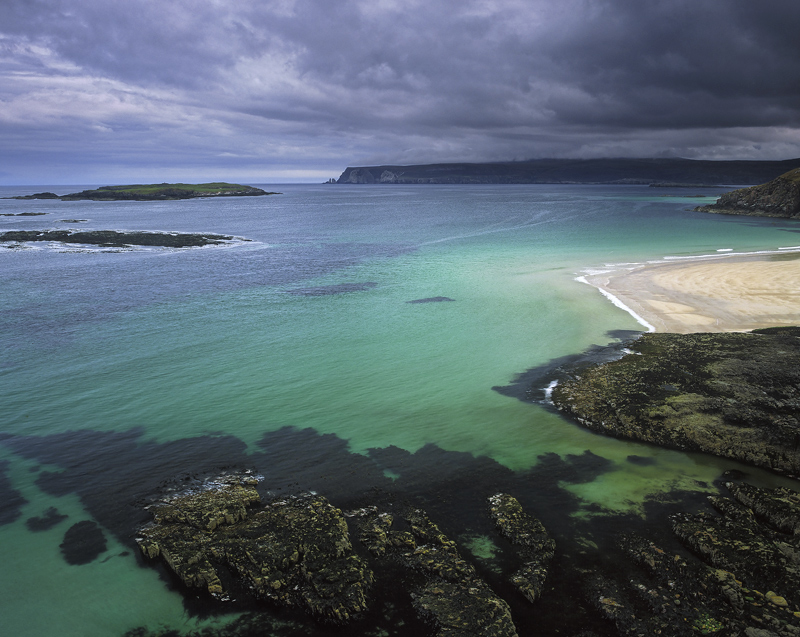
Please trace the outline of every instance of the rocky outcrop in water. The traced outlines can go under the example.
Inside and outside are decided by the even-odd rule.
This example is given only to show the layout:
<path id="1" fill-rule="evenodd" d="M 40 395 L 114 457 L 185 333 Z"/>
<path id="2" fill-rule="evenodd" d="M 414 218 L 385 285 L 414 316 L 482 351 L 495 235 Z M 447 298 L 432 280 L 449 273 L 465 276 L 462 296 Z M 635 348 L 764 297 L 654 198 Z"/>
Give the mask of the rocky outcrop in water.
<path id="1" fill-rule="evenodd" d="M 13 199 L 23 200 L 44 199 L 60 199 L 59 195 L 51 192 L 42 192 L 29 195 L 10 197 Z"/>
<path id="2" fill-rule="evenodd" d="M 25 242 L 57 242 L 69 244 L 81 244 L 114 247 L 139 246 L 170 247 L 196 247 L 222 244 L 235 240 L 232 236 L 205 234 L 153 232 L 124 232 L 105 230 L 88 231 L 54 230 L 45 231 L 35 230 L 26 231 L 11 231 L 0 233 L 0 242 L 17 244 Z"/>
<path id="3" fill-rule="evenodd" d="M 142 530 L 137 541 L 143 553 L 151 559 L 160 558 L 176 573 L 187 587 L 204 589 L 216 599 L 228 600 L 247 590 L 254 597 L 290 607 L 302 607 L 317 618 L 342 623 L 366 608 L 366 594 L 372 582 L 372 572 L 364 561 L 354 553 L 343 513 L 321 496 L 311 495 L 275 500 L 259 508 L 254 507 L 260 502 L 255 479 L 230 478 L 218 481 L 197 492 L 176 496 L 153 506 L 154 524 Z"/>
<path id="4" fill-rule="evenodd" d="M 733 497 L 712 496 L 708 499 L 719 513 L 677 514 L 671 520 L 673 534 L 701 560 L 664 550 L 648 539 L 632 534 L 624 535 L 618 544 L 633 564 L 633 569 L 622 568 L 615 575 L 600 573 L 587 574 L 587 591 L 599 610 L 616 624 L 621 636 L 652 635 L 686 636 L 702 634 L 748 637 L 797 637 L 800 632 L 800 539 L 794 523 L 800 518 L 800 496 L 785 489 L 767 490 L 730 482 L 726 485 Z"/>
<path id="5" fill-rule="evenodd" d="M 367 608 L 367 595 L 374 581 L 374 569 L 390 571 L 399 565 L 405 574 L 397 584 L 405 587 L 414 610 L 442 637 L 477 634 L 489 637 L 516 637 L 510 606 L 479 576 L 474 565 L 461 556 L 457 547 L 421 509 L 408 509 L 398 521 L 394 515 L 369 507 L 344 513 L 321 496 L 309 494 L 276 499 L 262 505 L 253 477 L 228 476 L 208 483 L 201 488 L 164 499 L 150 506 L 155 522 L 141 530 L 136 540 L 146 558 L 162 560 L 189 589 L 200 589 L 222 602 L 245 595 L 287 607 L 302 608 L 318 619 L 345 624 Z M 540 538 L 552 549 L 543 527 L 525 514 L 512 497 L 503 495 L 503 528 L 509 529 L 509 537 L 532 550 Z M 349 527 L 371 556 L 371 565 L 356 553 L 350 539 Z M 537 574 L 543 583 L 547 567 L 541 563 Z"/>
<path id="6" fill-rule="evenodd" d="M 699 450 L 796 476 L 800 472 L 800 328 L 772 328 L 748 333 L 691 334 L 682 335 L 662 333 L 645 334 L 630 345 L 631 353 L 616 361 L 570 371 L 571 378 L 561 382 L 553 389 L 552 400 L 557 407 L 593 431 L 685 450 Z"/>
<path id="7" fill-rule="evenodd" d="M 796 168 L 770 181 L 761 185 L 731 191 L 722 195 L 715 204 L 699 207 L 695 210 L 705 212 L 727 214 L 762 216 L 791 218 L 795 219 L 800 218 L 800 168 Z"/>
<path id="8" fill-rule="evenodd" d="M 555 551 L 555 543 L 540 521 L 527 514 L 516 499 L 507 494 L 496 494 L 489 499 L 490 513 L 501 532 L 518 550 L 524 564 L 522 568 L 512 575 L 511 581 L 516 587 L 529 601 L 534 602 L 542 593 L 547 575 L 547 571 Z"/>
<path id="9" fill-rule="evenodd" d="M 479 635 L 490 637 L 513 637 L 517 635 L 508 604 L 491 590 L 486 582 L 478 576 L 474 566 L 462 558 L 455 542 L 451 540 L 430 520 L 425 512 L 418 509 L 409 511 L 404 518 L 411 530 L 393 530 L 394 516 L 371 509 L 365 509 L 351 514 L 360 530 L 359 538 L 375 556 L 386 556 L 399 562 L 406 568 L 421 575 L 417 584 L 412 587 L 411 596 L 417 612 L 432 623 L 439 637 Z"/>

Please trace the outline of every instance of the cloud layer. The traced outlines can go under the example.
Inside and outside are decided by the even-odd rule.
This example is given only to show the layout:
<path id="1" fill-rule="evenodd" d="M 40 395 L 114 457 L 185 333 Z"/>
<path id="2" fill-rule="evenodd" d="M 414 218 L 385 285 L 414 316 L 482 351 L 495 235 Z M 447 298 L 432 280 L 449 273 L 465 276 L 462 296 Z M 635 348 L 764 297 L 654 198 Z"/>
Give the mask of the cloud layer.
<path id="1" fill-rule="evenodd" d="M 90 182 L 118 178 L 239 178 L 250 181 L 313 180 L 336 175 L 348 164 L 483 161 L 546 157 L 657 156 L 772 159 L 800 157 L 800 5 L 794 0 L 648 0 L 439 0 L 336 0 L 0 0 L 3 19 L 0 28 L 0 183 Z"/>

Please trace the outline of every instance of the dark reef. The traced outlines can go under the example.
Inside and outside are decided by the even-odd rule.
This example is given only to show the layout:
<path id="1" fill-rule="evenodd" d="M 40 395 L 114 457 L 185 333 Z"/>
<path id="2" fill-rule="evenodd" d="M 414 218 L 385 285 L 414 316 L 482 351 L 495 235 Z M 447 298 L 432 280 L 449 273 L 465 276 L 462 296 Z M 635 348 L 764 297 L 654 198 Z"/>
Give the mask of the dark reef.
<path id="1" fill-rule="evenodd" d="M 136 558 L 159 571 L 168 585 L 181 591 L 190 614 L 237 614 L 235 620 L 192 633 L 204 637 L 375 635 L 507 635 L 585 637 L 712 634 L 751 637 L 766 629 L 781 637 L 797 636 L 800 625 L 796 580 L 800 504 L 794 491 L 755 489 L 730 472 L 726 485 L 705 486 L 719 515 L 712 512 L 705 493 L 674 491 L 647 498 L 641 510 L 626 515 L 583 503 L 565 486 L 592 481 L 614 467 L 612 462 L 588 451 L 576 456 L 543 455 L 533 468 L 516 473 L 488 458 L 445 451 L 431 444 L 412 453 L 392 447 L 351 454 L 345 439 L 287 428 L 266 433 L 253 452 L 234 436 L 205 436 L 160 443 L 143 438 L 143 431 L 115 432 L 74 431 L 46 436 L 0 436 L 0 442 L 12 452 L 58 470 L 39 470 L 37 486 L 53 496 L 76 492 L 93 520 L 127 546 L 141 545 Z M 89 525 L 82 522 L 74 539 L 84 544 L 83 560 L 96 558 L 105 547 Z M 471 538 L 482 538 L 494 548 L 489 556 L 471 552 Z M 143 627 L 128 632 L 129 637 L 160 637 L 173 633 Z M 724 487 L 736 501 L 721 496 Z"/>
<path id="2" fill-rule="evenodd" d="M 298 288 L 287 291 L 291 294 L 299 296 L 326 296 L 352 292 L 363 291 L 377 287 L 377 282 L 368 282 L 332 284 L 328 285 Z"/>
<path id="3" fill-rule="evenodd" d="M 107 545 L 102 529 L 93 521 L 85 520 L 75 524 L 68 529 L 60 546 L 63 557 L 68 564 L 75 565 L 82 565 L 92 562 L 102 553 L 106 551 Z"/>
<path id="4" fill-rule="evenodd" d="M 0 460 L 0 525 L 9 524 L 13 522 L 20 517 L 22 513 L 21 509 L 27 502 L 20 492 L 13 488 L 13 484 L 7 474 L 10 463 L 6 460 Z"/>
<path id="5" fill-rule="evenodd" d="M 439 296 L 431 297 L 407 301 L 407 303 L 415 304 L 428 303 L 448 302 L 452 302 L 455 300 L 449 297 Z"/>
<path id="6" fill-rule="evenodd" d="M 48 530 L 67 518 L 68 516 L 59 513 L 55 507 L 49 507 L 42 516 L 36 516 L 26 519 L 26 525 L 28 529 L 35 532 Z"/>
<path id="7" fill-rule="evenodd" d="M 73 244 L 82 244 L 112 247 L 139 246 L 170 247 L 180 248 L 222 244 L 234 240 L 233 236 L 209 234 L 173 233 L 159 232 L 122 232 L 106 230 L 88 231 L 56 230 L 41 231 L 35 230 L 27 231 L 11 231 L 0 233 L 0 242 L 57 242 Z"/>

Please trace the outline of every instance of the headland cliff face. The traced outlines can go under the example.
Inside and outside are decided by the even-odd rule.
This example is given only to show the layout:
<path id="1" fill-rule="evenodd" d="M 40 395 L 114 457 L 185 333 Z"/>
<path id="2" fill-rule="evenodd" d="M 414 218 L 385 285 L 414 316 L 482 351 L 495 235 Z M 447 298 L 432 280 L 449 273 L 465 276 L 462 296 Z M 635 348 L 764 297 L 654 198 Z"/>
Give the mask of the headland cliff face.
<path id="1" fill-rule="evenodd" d="M 418 165 L 389 165 L 348 167 L 335 182 L 341 184 L 611 184 L 701 186 L 756 184 L 763 183 L 800 165 L 800 158 L 780 161 L 714 161 L 673 158 L 600 158 L 596 159 L 541 159 L 507 162 L 426 164 Z"/>
<path id="2" fill-rule="evenodd" d="M 722 195 L 715 204 L 697 208 L 698 211 L 724 214 L 750 215 L 800 219 L 800 168 L 796 168 L 764 184 L 747 188 L 737 189 Z"/>

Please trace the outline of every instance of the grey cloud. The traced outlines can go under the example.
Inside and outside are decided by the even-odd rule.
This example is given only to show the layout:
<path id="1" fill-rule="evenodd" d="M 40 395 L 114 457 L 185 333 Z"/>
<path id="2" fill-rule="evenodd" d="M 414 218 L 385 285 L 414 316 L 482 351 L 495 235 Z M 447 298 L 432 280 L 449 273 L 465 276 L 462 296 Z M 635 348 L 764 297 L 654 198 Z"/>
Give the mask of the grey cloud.
<path id="1" fill-rule="evenodd" d="M 0 99 L 9 106 L 5 124 L 0 111 L 0 142 L 33 154 L 60 124 L 64 151 L 100 156 L 114 148 L 146 160 L 156 137 L 170 140 L 173 161 L 214 163 L 220 157 L 249 156 L 255 166 L 259 161 L 312 166 L 366 162 L 510 159 L 539 156 L 596 156 L 603 153 L 762 156 L 800 155 L 800 39 L 796 36 L 800 6 L 795 0 L 649 0 L 449 0 L 438 2 L 379 0 L 172 0 L 168 2 L 148 0 L 0 0 Z M 65 124 L 83 132 L 85 144 L 63 132 Z"/>

